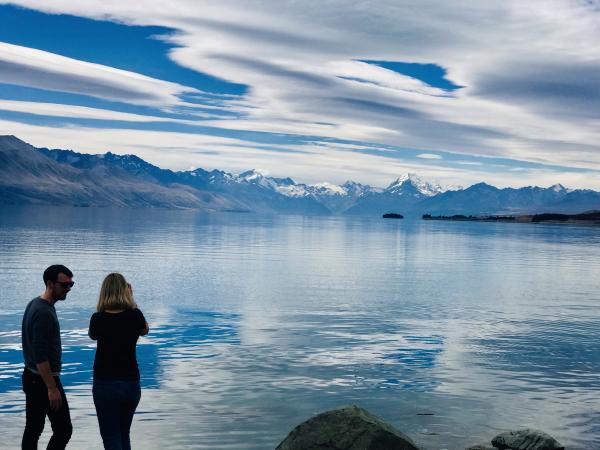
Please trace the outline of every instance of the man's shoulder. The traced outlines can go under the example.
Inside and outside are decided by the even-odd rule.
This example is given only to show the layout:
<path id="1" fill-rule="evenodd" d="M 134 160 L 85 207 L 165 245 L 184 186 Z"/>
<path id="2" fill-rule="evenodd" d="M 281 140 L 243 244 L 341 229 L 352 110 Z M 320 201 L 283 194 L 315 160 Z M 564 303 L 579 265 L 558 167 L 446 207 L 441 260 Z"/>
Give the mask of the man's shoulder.
<path id="1" fill-rule="evenodd" d="M 25 315 L 36 316 L 55 316 L 54 308 L 47 302 L 38 296 L 30 301 L 27 306 L 25 311 Z"/>
<path id="2" fill-rule="evenodd" d="M 30 312 L 39 308 L 39 300 L 41 300 L 42 299 L 38 296 L 30 300 L 27 304 L 25 310 L 25 314 L 27 314 Z"/>

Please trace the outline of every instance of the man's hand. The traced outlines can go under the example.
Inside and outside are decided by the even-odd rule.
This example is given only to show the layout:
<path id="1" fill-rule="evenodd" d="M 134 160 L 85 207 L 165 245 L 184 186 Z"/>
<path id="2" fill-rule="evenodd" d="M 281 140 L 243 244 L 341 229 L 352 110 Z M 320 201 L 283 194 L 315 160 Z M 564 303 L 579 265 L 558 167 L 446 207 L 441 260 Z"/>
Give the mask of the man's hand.
<path id="1" fill-rule="evenodd" d="M 60 409 L 62 405 L 62 397 L 59 389 L 55 386 L 53 387 L 48 388 L 48 397 L 51 410 L 56 411 Z"/>
<path id="2" fill-rule="evenodd" d="M 57 386 L 57 382 L 52 375 L 49 363 L 48 361 L 45 361 L 36 365 L 39 374 L 47 387 L 48 393 L 49 405 L 51 409 L 55 411 L 61 408 L 62 404 L 62 397 L 60 392 Z"/>

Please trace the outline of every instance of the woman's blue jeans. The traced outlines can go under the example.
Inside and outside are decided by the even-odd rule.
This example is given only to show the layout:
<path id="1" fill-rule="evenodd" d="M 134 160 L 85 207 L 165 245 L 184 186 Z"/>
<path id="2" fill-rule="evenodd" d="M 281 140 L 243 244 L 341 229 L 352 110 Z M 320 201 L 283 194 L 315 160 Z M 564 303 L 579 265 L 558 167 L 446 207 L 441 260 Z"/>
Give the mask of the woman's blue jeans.
<path id="1" fill-rule="evenodd" d="M 98 419 L 100 431 L 105 450 L 131 450 L 130 437 L 130 429 L 134 414 L 141 397 L 140 380 L 133 381 L 125 380 L 95 380 L 93 384 L 93 397 Z"/>

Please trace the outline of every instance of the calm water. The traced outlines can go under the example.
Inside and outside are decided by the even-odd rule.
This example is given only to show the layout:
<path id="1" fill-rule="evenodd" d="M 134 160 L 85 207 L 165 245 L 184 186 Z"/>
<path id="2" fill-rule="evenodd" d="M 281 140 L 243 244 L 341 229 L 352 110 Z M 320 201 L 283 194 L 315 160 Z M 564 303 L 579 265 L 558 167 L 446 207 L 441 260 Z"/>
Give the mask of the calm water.
<path id="1" fill-rule="evenodd" d="M 76 284 L 66 301 L 56 305 L 63 331 L 65 383 L 75 427 L 72 449 L 101 447 L 91 395 L 91 368 L 95 344 L 87 338 L 87 326 L 104 275 L 119 270 L 133 283 L 136 299 L 151 325 L 150 335 L 141 339 L 138 348 L 144 394 L 131 432 L 135 447 L 151 449 L 273 449 L 295 425 L 316 413 L 342 405 L 356 403 L 391 423 L 426 449 L 458 449 L 489 440 L 498 432 L 526 426 L 547 430 L 570 449 L 598 450 L 600 441 L 600 227 L 517 224 L 428 222 L 347 218 L 267 217 L 248 214 L 204 214 L 178 211 L 39 208 L 3 208 L 0 219 L 0 448 L 18 448 L 24 420 L 24 396 L 20 390 L 20 318 L 27 301 L 42 292 L 41 272 L 51 263 L 64 263 L 74 271 Z"/>

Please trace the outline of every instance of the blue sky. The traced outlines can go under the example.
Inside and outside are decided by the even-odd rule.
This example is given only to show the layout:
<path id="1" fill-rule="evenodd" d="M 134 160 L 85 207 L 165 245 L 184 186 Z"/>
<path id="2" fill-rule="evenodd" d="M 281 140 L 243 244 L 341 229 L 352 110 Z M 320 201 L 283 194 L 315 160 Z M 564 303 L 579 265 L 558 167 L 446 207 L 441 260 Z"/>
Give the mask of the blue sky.
<path id="1" fill-rule="evenodd" d="M 550 185 L 558 182 L 571 187 L 600 189 L 600 47 L 599 10 L 597 2 L 569 0 L 521 3 L 491 0 L 480 5 L 457 0 L 447 7 L 436 2 L 376 1 L 352 5 L 342 1 L 270 2 L 265 1 L 171 2 L 141 1 L 120 5 L 94 0 L 84 2 L 27 0 L 0 4 L 0 134 L 13 134 L 36 146 L 67 148 L 90 153 L 133 153 L 160 166 L 183 171 L 194 167 L 217 168 L 237 173 L 253 168 L 306 183 L 357 181 L 383 187 L 402 174 L 410 171 L 443 184 L 468 185 L 481 181 L 499 186 Z"/>

